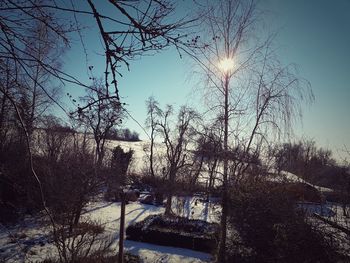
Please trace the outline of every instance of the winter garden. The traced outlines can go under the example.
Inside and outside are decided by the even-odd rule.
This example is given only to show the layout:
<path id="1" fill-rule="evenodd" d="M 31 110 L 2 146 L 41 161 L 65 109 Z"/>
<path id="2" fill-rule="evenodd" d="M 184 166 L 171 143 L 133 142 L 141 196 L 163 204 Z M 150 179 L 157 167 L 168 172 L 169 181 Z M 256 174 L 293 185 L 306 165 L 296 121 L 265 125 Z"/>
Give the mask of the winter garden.
<path id="1" fill-rule="evenodd" d="M 259 2 L 254 0 L 194 1 L 179 3 L 161 0 L 103 1 L 3 0 L 0 6 L 0 262 L 80 263 L 139 262 L 350 262 L 350 151 L 344 146 L 344 161 L 334 158 L 332 151 L 321 147 L 312 139 L 296 139 L 293 132 L 305 105 L 313 103 L 315 99 L 310 83 L 302 77 L 295 65 L 280 58 L 276 42 L 277 33 L 267 30 L 267 17 Z M 130 74 L 134 79 L 147 80 L 148 74 L 133 75 L 132 67 L 145 57 L 168 51 L 175 51 L 179 58 L 188 59 L 195 81 L 195 103 L 181 102 L 167 105 L 171 95 L 160 98 L 140 90 L 135 91 L 144 104 L 133 112 L 124 91 L 133 88 L 123 82 L 124 75 Z M 75 75 L 74 67 L 87 69 Z M 128 128 L 129 123 L 134 123 L 139 131 Z M 144 112 L 143 120 L 136 116 L 138 111 Z M 153 76 L 156 87 L 161 76 Z"/>

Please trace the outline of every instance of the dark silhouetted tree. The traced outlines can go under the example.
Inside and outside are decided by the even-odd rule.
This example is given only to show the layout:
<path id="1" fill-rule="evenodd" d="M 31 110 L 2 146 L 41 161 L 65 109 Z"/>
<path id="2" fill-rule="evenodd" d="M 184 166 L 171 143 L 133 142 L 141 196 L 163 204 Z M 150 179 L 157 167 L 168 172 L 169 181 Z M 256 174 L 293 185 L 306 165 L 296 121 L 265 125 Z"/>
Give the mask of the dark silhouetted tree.
<path id="1" fill-rule="evenodd" d="M 131 162 L 134 151 L 130 150 L 126 152 L 119 146 L 117 146 L 112 150 L 111 167 L 113 171 L 114 172 L 115 172 L 117 176 L 121 178 L 121 182 L 123 186 L 125 183 L 125 179 L 129 165 Z"/>

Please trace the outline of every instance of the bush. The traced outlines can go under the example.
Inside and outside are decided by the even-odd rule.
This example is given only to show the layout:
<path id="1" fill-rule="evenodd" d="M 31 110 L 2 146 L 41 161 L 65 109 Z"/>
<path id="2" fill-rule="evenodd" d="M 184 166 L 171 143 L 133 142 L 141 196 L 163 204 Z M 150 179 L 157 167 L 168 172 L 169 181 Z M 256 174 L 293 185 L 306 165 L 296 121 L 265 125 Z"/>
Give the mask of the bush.
<path id="1" fill-rule="evenodd" d="M 186 218 L 176 217 L 169 218 L 161 215 L 151 215 L 143 221 L 131 225 L 126 229 L 127 239 L 152 243 L 161 245 L 179 247 L 191 249 L 206 252 L 212 252 L 216 249 L 219 229 L 218 224 L 210 223 L 200 220 L 190 220 Z"/>
<path id="2" fill-rule="evenodd" d="M 95 222 L 85 221 L 87 222 L 82 222 L 74 226 L 72 230 L 68 225 L 61 225 L 57 226 L 53 234 L 53 240 L 56 247 L 58 251 L 59 258 L 58 262 L 62 263 L 85 262 L 90 262 L 87 260 L 91 260 L 95 258 L 101 258 L 111 252 L 110 247 L 114 240 L 107 238 L 103 235 L 104 229 L 101 225 Z"/>
<path id="3" fill-rule="evenodd" d="M 37 193 L 37 184 L 32 175 L 30 170 L 26 145 L 25 141 L 21 133 L 13 133 L 14 138 L 6 144 L 1 144 L 0 147 L 0 223 L 13 223 L 20 218 L 23 212 L 35 212 L 39 207 L 39 196 Z"/>
<path id="4" fill-rule="evenodd" d="M 97 193 L 100 185 L 102 184 L 101 180 L 97 175 L 93 160 L 93 155 L 89 153 L 80 151 L 70 147 L 68 151 L 63 153 L 58 161 L 48 161 L 46 157 L 36 157 L 35 161 L 37 173 L 42 183 L 45 197 L 47 205 L 54 219 L 58 224 L 67 225 L 71 228 L 79 222 L 82 210 L 85 205 L 89 200 L 91 196 Z"/>
<path id="5" fill-rule="evenodd" d="M 241 262 L 336 262 L 338 255 L 335 248 L 326 239 L 320 231 L 310 224 L 307 223 L 305 215 L 296 209 L 295 199 L 287 195 L 283 187 L 274 186 L 270 184 L 263 183 L 259 185 L 241 187 L 232 193 L 230 203 L 230 211 L 229 222 L 232 228 L 236 230 L 241 240 L 241 245 L 248 253 L 241 258 Z M 242 257 L 242 253 L 238 250 L 238 246 L 233 245 L 228 255 L 238 258 Z M 231 235 L 229 238 L 231 243 L 237 242 L 238 238 Z"/>

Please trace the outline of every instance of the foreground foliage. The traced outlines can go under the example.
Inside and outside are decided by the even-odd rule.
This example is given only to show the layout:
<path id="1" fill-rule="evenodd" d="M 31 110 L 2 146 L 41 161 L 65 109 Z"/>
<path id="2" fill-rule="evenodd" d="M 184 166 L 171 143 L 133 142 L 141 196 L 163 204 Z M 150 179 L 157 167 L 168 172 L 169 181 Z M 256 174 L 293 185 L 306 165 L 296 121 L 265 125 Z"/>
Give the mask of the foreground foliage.
<path id="1" fill-rule="evenodd" d="M 269 183 L 260 183 L 240 186 L 236 191 L 232 192 L 229 221 L 230 225 L 233 230 L 230 236 L 230 246 L 228 255 L 235 258 L 241 262 L 336 262 L 343 257 L 338 253 L 336 242 L 328 240 L 317 226 L 316 222 L 309 219 L 300 211 L 296 209 L 296 204 L 293 198 L 287 194 L 283 186 L 274 186 Z"/>

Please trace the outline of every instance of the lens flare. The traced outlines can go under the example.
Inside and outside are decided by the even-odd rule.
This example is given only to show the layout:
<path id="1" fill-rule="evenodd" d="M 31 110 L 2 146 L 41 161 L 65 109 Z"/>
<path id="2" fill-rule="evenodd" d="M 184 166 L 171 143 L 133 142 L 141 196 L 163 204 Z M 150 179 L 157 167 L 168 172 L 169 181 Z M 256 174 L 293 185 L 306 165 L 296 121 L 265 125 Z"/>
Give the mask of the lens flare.
<path id="1" fill-rule="evenodd" d="M 225 58 L 221 60 L 218 65 L 219 69 L 224 72 L 227 72 L 233 69 L 234 67 L 233 59 L 231 58 Z"/>

